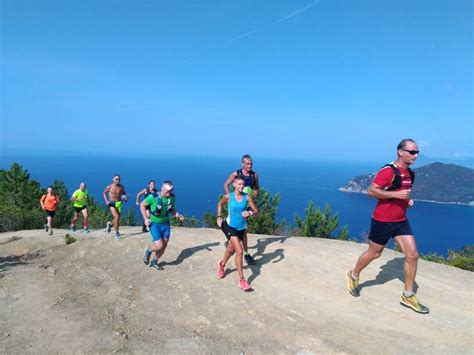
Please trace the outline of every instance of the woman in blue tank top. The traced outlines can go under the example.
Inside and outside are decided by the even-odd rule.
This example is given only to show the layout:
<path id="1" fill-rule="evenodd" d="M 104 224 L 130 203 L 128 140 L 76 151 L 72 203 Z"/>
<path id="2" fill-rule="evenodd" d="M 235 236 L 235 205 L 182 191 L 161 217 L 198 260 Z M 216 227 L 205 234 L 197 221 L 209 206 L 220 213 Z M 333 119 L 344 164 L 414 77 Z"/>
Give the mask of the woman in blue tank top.
<path id="1" fill-rule="evenodd" d="M 258 209 L 250 196 L 243 192 L 245 184 L 242 176 L 236 176 L 233 182 L 234 191 L 227 194 L 219 201 L 217 208 L 217 223 L 224 233 L 229 242 L 225 251 L 223 259 L 218 261 L 217 277 L 222 278 L 225 276 L 225 264 L 235 252 L 235 263 L 240 278 L 239 285 L 244 291 L 250 291 L 251 287 L 244 277 L 243 270 L 243 248 L 242 243 L 247 227 L 247 218 L 258 213 Z M 228 204 L 228 216 L 224 221 L 222 218 L 222 205 Z"/>

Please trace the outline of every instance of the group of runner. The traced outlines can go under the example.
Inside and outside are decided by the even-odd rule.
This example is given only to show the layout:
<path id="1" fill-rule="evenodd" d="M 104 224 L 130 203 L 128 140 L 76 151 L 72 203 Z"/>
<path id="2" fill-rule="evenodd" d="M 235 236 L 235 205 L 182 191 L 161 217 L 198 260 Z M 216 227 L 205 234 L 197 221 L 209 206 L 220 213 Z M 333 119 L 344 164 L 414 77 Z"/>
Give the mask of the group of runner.
<path id="1" fill-rule="evenodd" d="M 83 233 L 89 233 L 87 208 L 88 194 L 85 183 L 82 181 L 79 187 L 72 195 L 71 200 L 73 203 L 74 212 L 71 224 L 71 230 L 75 232 L 76 230 L 76 225 L 80 212 L 83 216 Z M 52 222 L 61 198 L 55 192 L 53 186 L 49 186 L 45 194 L 40 199 L 40 203 L 41 207 L 45 212 L 47 220 L 44 226 L 45 231 L 49 233 L 49 235 L 53 235 Z"/>
<path id="2" fill-rule="evenodd" d="M 399 302 L 419 313 L 429 313 L 428 308 L 422 305 L 416 297 L 414 287 L 418 258 L 416 243 L 406 215 L 406 210 L 414 204 L 410 196 L 412 186 L 414 182 L 414 174 L 410 167 L 417 159 L 419 152 L 416 142 L 411 139 L 404 139 L 397 145 L 397 159 L 383 167 L 376 175 L 368 189 L 368 194 L 378 200 L 372 218 L 367 251 L 359 257 L 353 269 L 348 270 L 346 274 L 347 286 L 352 296 L 360 296 L 359 276 L 363 269 L 380 256 L 388 241 L 393 238 L 400 247 L 405 256 L 404 268 L 405 276 L 404 289 Z M 217 203 L 217 223 L 227 239 L 226 247 L 223 257 L 217 262 L 217 278 L 225 278 L 225 267 L 228 260 L 235 254 L 235 263 L 239 277 L 239 287 L 246 292 L 252 290 L 243 273 L 243 259 L 249 265 L 256 262 L 248 251 L 247 228 L 247 220 L 258 214 L 258 209 L 253 200 L 259 196 L 259 177 L 252 169 L 253 163 L 251 156 L 247 154 L 241 158 L 242 167 L 230 174 L 224 185 L 225 196 Z M 142 230 L 146 232 L 148 226 L 152 242 L 146 249 L 142 261 L 156 271 L 161 269 L 158 262 L 166 250 L 170 236 L 170 217 L 175 217 L 184 222 L 185 217 L 176 210 L 173 182 L 168 180 L 164 181 L 159 192 L 155 187 L 155 181 L 150 180 L 148 187 L 138 192 L 135 203 L 140 206 L 143 222 Z M 113 227 L 115 231 L 115 238 L 120 240 L 119 223 L 122 203 L 128 200 L 124 187 L 120 182 L 120 175 L 115 175 L 111 184 L 106 187 L 103 194 L 104 201 L 112 213 L 113 219 L 107 223 L 106 229 L 109 233 Z M 71 230 L 75 231 L 79 213 L 83 215 L 84 234 L 89 232 L 87 220 L 87 192 L 85 183 L 81 183 L 79 189 L 74 192 L 71 199 L 74 205 L 74 216 L 71 222 Z M 41 205 L 47 215 L 45 230 L 52 234 L 52 221 L 59 199 L 54 193 L 53 189 L 49 187 L 47 193 L 41 197 Z M 227 216 L 222 215 L 226 204 Z M 138 201 L 144 196 L 142 202 Z"/>

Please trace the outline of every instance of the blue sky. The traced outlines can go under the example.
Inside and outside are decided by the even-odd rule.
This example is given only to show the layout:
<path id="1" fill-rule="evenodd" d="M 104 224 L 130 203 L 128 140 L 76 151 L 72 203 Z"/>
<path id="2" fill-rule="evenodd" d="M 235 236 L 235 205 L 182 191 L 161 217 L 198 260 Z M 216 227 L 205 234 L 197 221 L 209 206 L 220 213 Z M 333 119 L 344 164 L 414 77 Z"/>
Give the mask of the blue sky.
<path id="1" fill-rule="evenodd" d="M 474 157 L 473 132 L 473 10 L 471 1 L 405 1 L 387 0 L 355 1 L 86 1 L 41 1 L 1 0 L 1 55 L 0 148 L 3 153 L 18 149 L 32 149 L 77 153 L 241 155 L 248 152 L 255 156 L 362 160 L 377 159 L 391 152 L 402 137 L 416 138 L 425 155 L 444 158 Z"/>

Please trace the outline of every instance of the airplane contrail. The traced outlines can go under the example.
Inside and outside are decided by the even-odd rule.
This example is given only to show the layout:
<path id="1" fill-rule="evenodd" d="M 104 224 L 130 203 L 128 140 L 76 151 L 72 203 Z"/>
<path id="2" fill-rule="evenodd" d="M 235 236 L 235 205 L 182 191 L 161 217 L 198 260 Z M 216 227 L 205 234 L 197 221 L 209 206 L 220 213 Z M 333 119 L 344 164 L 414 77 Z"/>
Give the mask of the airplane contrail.
<path id="1" fill-rule="evenodd" d="M 318 3 L 320 2 L 320 0 L 316 0 L 316 1 L 286 16 L 279 19 L 272 24 L 274 25 L 280 23 L 301 13 L 314 6 Z"/>
<path id="2" fill-rule="evenodd" d="M 312 3 L 302 8 L 297 10 L 292 13 L 281 18 L 272 23 L 271 25 L 275 25 L 295 16 L 309 9 L 314 6 L 321 1 L 317 0 Z M 230 44 L 241 39 L 249 36 L 257 32 L 258 31 L 256 28 L 255 30 L 251 30 L 244 33 L 238 35 L 229 40 L 227 44 Z"/>
<path id="3" fill-rule="evenodd" d="M 246 32 L 236 36 L 235 37 L 228 41 L 228 45 L 229 44 L 245 37 L 249 36 L 254 33 L 256 32 L 256 30 L 253 30 Z"/>

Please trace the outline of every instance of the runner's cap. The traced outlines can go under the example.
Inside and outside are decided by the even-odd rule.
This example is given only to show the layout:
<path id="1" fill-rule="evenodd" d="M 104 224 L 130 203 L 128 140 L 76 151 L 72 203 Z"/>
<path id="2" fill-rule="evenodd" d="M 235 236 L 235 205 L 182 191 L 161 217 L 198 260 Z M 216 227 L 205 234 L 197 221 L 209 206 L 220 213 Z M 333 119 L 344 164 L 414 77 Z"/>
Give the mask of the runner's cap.
<path id="1" fill-rule="evenodd" d="M 171 191 L 174 187 L 172 184 L 168 183 L 164 183 L 163 186 L 164 187 L 166 191 Z"/>

